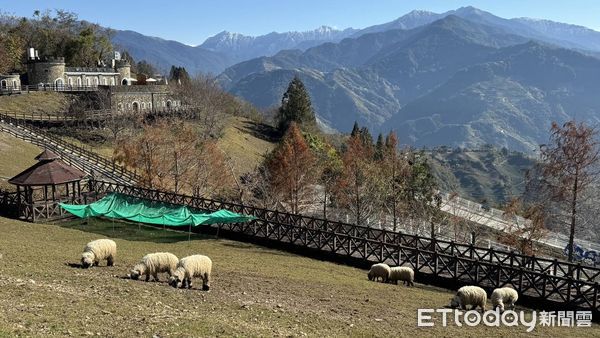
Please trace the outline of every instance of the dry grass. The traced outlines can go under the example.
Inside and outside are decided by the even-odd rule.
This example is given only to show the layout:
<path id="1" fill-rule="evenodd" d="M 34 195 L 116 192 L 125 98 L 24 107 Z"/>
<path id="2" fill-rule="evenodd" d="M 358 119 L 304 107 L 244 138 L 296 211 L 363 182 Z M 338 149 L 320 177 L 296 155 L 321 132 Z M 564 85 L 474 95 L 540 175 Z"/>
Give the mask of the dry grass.
<path id="1" fill-rule="evenodd" d="M 235 173 L 239 176 L 252 170 L 263 161 L 265 155 L 275 147 L 277 141 L 273 139 L 274 130 L 269 126 L 255 122 L 246 118 L 240 117 L 229 117 L 226 123 L 223 135 L 218 142 L 219 147 L 226 153 L 229 159 Z"/>
<path id="2" fill-rule="evenodd" d="M 174 232 L 122 223 L 113 223 L 94 220 L 83 226 L 80 220 L 63 226 L 32 224 L 0 218 L 0 298 L 0 335 L 44 336 L 48 335 L 150 336 L 293 336 L 483 336 L 487 337 L 534 336 L 565 336 L 592 337 L 600 335 L 599 326 L 578 329 L 538 328 L 528 335 L 523 328 L 450 327 L 418 328 L 416 324 L 416 308 L 439 308 L 446 304 L 452 293 L 447 290 L 419 284 L 411 288 L 367 281 L 365 271 L 349 267 L 302 257 L 245 243 L 196 236 L 188 243 L 186 233 Z M 145 254 L 153 251 L 171 251 L 180 257 L 196 253 L 210 255 L 214 265 L 210 292 L 173 289 L 165 283 L 150 283 L 125 279 L 128 269 Z M 86 270 L 71 267 L 67 263 L 77 263 L 82 247 L 87 241 L 106 236 L 116 239 L 119 250 L 116 266 L 112 268 L 103 266 Z"/>
<path id="3" fill-rule="evenodd" d="M 7 96 L 0 96 L 0 111 L 4 112 L 25 114 L 36 113 L 49 113 L 47 114 L 64 113 L 67 109 L 73 96 L 69 94 L 65 94 L 56 92 L 32 92 L 28 93 L 18 94 Z"/>
<path id="4" fill-rule="evenodd" d="M 38 155 L 41 151 L 37 146 L 18 139 L 6 133 L 0 132 L 0 187 L 6 186 L 6 180 L 7 180 L 35 163 L 34 157 Z"/>

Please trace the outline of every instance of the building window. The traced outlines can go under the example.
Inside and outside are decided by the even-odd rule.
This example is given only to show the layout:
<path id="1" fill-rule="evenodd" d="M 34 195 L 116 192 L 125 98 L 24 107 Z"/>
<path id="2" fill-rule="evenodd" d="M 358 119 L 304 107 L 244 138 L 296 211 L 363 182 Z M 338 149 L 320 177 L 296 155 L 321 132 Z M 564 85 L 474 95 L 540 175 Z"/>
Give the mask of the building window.
<path id="1" fill-rule="evenodd" d="M 68 85 L 71 86 L 72 86 L 73 83 L 71 82 L 73 82 L 71 77 L 70 76 L 67 80 Z"/>
<path id="2" fill-rule="evenodd" d="M 90 82 L 90 78 L 86 78 L 86 86 L 89 86 L 87 87 L 91 86 Z"/>
<path id="3" fill-rule="evenodd" d="M 145 102 L 142 102 L 141 105 L 142 110 L 143 110 L 147 107 L 146 106 Z"/>
<path id="4" fill-rule="evenodd" d="M 82 85 L 81 77 L 77 77 L 77 86 L 79 87 L 83 86 Z"/>
<path id="5" fill-rule="evenodd" d="M 115 85 L 115 80 L 116 79 L 112 78 L 110 80 L 110 85 L 113 86 Z"/>

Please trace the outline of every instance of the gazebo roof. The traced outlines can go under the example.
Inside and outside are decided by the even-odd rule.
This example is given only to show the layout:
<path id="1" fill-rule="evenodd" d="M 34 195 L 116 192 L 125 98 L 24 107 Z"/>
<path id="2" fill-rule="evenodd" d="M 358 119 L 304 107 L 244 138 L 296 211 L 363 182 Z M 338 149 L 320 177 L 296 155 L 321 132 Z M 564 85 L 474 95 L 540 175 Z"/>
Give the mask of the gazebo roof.
<path id="1" fill-rule="evenodd" d="M 33 186 L 56 185 L 71 182 L 78 181 L 84 178 L 86 174 L 78 169 L 70 166 L 63 162 L 57 155 L 50 151 L 46 150 L 36 157 L 39 162 L 15 176 L 8 181 L 9 183 L 21 186 Z"/>
<path id="2" fill-rule="evenodd" d="M 56 154 L 53 152 L 46 149 L 44 151 L 37 156 L 36 155 L 35 160 L 42 161 L 46 161 L 59 159 L 60 157 Z"/>

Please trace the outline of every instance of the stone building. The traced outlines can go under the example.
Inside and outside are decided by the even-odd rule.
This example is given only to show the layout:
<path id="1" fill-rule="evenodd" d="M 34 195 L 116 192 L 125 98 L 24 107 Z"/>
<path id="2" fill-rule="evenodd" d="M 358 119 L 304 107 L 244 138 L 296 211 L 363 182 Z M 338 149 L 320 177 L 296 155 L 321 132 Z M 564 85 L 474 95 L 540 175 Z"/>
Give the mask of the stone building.
<path id="1" fill-rule="evenodd" d="M 19 74 L 0 74 L 0 89 L 5 90 L 16 90 L 20 89 L 21 83 Z"/>
<path id="2" fill-rule="evenodd" d="M 131 78 L 130 65 L 127 60 L 121 60 L 119 54 L 115 53 L 114 59 L 110 60 L 111 67 L 66 67 L 64 57 L 39 57 L 37 51 L 30 47 L 27 64 L 27 78 L 29 86 L 36 85 L 40 87 L 75 88 L 105 86 L 129 85 L 136 80 Z"/>
<path id="3" fill-rule="evenodd" d="M 173 98 L 167 85 L 137 85 L 135 86 L 120 86 L 110 87 L 111 101 L 112 107 L 120 113 L 131 112 L 147 112 L 166 111 L 180 108 L 180 101 Z"/>
<path id="4" fill-rule="evenodd" d="M 28 51 L 27 72 L 26 77 L 29 86 L 39 90 L 77 92 L 94 91 L 98 90 L 107 91 L 110 97 L 110 107 L 120 113 L 129 112 L 153 112 L 179 109 L 181 103 L 173 98 L 165 79 L 157 79 L 141 76 L 140 80 L 133 78 L 129 61 L 121 59 L 119 53 L 115 52 L 112 59 L 107 62 L 103 62 L 101 67 L 66 67 L 64 57 L 39 57 L 38 51 L 31 47 Z M 19 91 L 21 87 L 20 74 L 12 74 L 4 75 L 0 74 L 0 94 L 7 93 L 14 87 L 14 91 Z"/>

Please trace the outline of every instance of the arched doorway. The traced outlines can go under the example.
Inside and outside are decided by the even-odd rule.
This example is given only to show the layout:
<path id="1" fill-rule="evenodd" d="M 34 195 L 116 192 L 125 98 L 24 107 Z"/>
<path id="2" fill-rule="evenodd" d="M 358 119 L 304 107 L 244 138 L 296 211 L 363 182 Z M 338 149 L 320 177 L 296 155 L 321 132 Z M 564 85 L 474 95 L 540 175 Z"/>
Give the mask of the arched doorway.
<path id="1" fill-rule="evenodd" d="M 122 81 L 122 85 L 128 85 L 128 83 L 127 79 L 123 79 Z"/>
<path id="2" fill-rule="evenodd" d="M 54 83 L 57 88 L 62 88 L 64 86 L 64 82 L 62 78 L 57 78 Z"/>
<path id="3" fill-rule="evenodd" d="M 139 113 L 139 106 L 138 102 L 133 102 L 133 111 L 137 113 L 138 111 Z"/>
<path id="4" fill-rule="evenodd" d="M 6 80 L 1 80 L 0 82 L 0 86 L 3 90 L 4 89 L 7 87 L 7 83 Z"/>
<path id="5" fill-rule="evenodd" d="M 170 109 L 172 105 L 171 101 L 169 100 L 167 100 L 166 105 L 167 109 Z"/>

